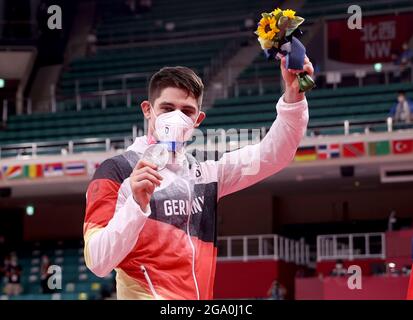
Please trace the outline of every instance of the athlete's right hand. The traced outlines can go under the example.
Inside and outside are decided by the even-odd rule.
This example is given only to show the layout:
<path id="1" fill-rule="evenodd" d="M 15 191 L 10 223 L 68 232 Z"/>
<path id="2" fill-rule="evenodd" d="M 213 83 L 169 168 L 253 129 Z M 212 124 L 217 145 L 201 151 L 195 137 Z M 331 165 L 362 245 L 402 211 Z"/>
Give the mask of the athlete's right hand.
<path id="1" fill-rule="evenodd" d="M 150 162 L 144 160 L 140 160 L 135 167 L 130 176 L 130 184 L 134 200 L 138 203 L 142 210 L 145 211 L 149 203 L 151 197 L 156 187 L 161 184 L 162 176 L 156 171 L 157 167 L 156 165 Z"/>

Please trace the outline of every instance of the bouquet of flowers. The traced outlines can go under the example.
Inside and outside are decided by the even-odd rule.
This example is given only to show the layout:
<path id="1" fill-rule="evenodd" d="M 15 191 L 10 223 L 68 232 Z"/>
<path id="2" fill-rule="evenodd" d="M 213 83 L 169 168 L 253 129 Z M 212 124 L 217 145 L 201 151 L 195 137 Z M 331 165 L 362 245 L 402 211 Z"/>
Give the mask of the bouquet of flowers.
<path id="1" fill-rule="evenodd" d="M 254 32 L 258 36 L 258 40 L 268 59 L 276 59 L 280 60 L 284 55 L 286 58 L 286 65 L 287 69 L 299 70 L 303 69 L 305 54 L 306 50 L 302 43 L 296 38 L 302 34 L 298 27 L 304 22 L 303 18 L 295 15 L 296 12 L 290 9 L 284 10 L 278 8 L 269 13 L 264 12 L 261 19 L 258 24 L 258 29 Z M 314 81 L 305 71 L 297 75 L 300 87 L 300 92 L 311 90 L 315 85 Z"/>

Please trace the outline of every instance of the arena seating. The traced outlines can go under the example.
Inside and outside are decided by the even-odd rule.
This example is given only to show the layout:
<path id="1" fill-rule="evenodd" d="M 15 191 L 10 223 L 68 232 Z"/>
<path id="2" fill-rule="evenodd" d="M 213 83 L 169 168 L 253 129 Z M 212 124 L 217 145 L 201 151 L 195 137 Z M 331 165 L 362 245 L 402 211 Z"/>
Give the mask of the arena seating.
<path id="1" fill-rule="evenodd" d="M 274 6 L 273 2 L 265 0 L 251 2 L 246 0 L 237 1 L 233 0 L 227 1 L 221 1 L 217 0 L 201 2 L 169 1 L 165 0 L 154 2 L 150 10 L 145 13 L 133 13 L 125 7 L 120 15 L 109 14 L 120 5 L 108 0 L 102 11 L 102 22 L 97 29 L 97 36 L 99 44 L 115 44 L 160 39 L 180 38 L 181 37 L 220 34 L 244 30 L 244 22 L 246 17 L 256 18 L 257 14 Z M 326 0 L 318 0 L 316 1 L 307 1 L 300 11 L 305 16 L 309 23 L 322 15 L 342 14 L 347 12 L 343 9 L 353 3 L 348 0 L 343 0 L 339 3 Z M 411 1 L 405 0 L 389 2 L 379 2 L 363 1 L 359 3 L 364 11 L 370 11 L 405 7 L 411 5 Z M 167 28 L 173 22 L 173 27 Z"/>
<path id="2" fill-rule="evenodd" d="M 145 98 L 145 91 L 149 75 L 164 65 L 185 65 L 195 69 L 201 77 L 205 76 L 205 71 L 225 47 L 227 39 L 211 39 L 192 43 L 158 44 L 142 47 L 124 46 L 117 48 L 100 46 L 96 55 L 77 59 L 71 62 L 62 73 L 57 92 L 59 99 L 56 113 L 10 116 L 5 130 L 0 131 L 0 143 L 4 145 L 23 142 L 58 141 L 96 137 L 106 138 L 130 136 L 133 124 L 143 128 L 143 119 L 137 107 L 139 101 Z M 134 39 L 134 43 L 148 41 L 153 34 L 168 34 L 169 39 L 178 39 L 180 32 L 191 30 L 207 31 L 210 36 L 215 34 L 209 28 L 224 32 L 226 26 L 236 25 L 240 27 L 247 16 L 252 16 L 270 4 L 265 0 L 252 4 L 247 1 L 211 1 L 199 3 L 189 3 L 185 1 L 171 2 L 164 0 L 156 2 L 148 13 L 133 15 L 127 10 L 118 15 L 113 15 L 111 10 L 119 5 L 112 1 L 104 1 L 100 8 L 102 19 L 98 25 L 97 33 L 100 44 L 106 44 L 116 39 L 116 43 L 129 43 L 128 34 L 138 34 L 150 38 Z M 395 93 L 401 89 L 408 91 L 408 96 L 413 94 L 411 84 L 397 84 L 339 88 L 334 90 L 318 88 L 307 95 L 311 100 L 309 133 L 324 134 L 343 134 L 343 120 L 350 120 L 350 132 L 360 132 L 365 130 L 365 125 L 371 122 L 370 130 L 382 131 L 386 129 L 385 119 L 395 100 Z M 279 70 L 277 65 L 271 66 L 261 54 L 240 74 L 227 99 L 217 100 L 210 110 L 202 128 L 254 128 L 269 127 L 273 121 L 275 100 L 280 95 Z M 304 6 L 305 15 L 316 7 L 333 8 L 326 0 L 320 0 L 313 4 Z M 110 90 L 123 90 L 122 94 L 108 94 L 105 98 L 105 107 L 102 111 L 102 97 L 92 93 Z M 75 92 L 81 94 L 81 111 L 76 111 Z M 167 22 L 175 22 L 175 28 L 169 32 L 164 29 Z M 127 107 L 126 90 L 131 90 L 131 107 Z M 122 75 L 136 73 L 134 77 L 124 80 Z M 234 14 L 228 19 L 228 9 Z M 362 3 L 369 8 L 377 7 Z M 401 6 L 406 1 L 398 1 Z M 191 19 L 185 19 L 191 13 Z"/>
<path id="3" fill-rule="evenodd" d="M 108 2 L 102 13 L 102 21 L 97 30 L 97 36 L 99 44 L 112 44 L 127 43 L 139 41 L 171 39 L 172 38 L 176 39 L 190 36 L 219 35 L 241 31 L 245 30 L 245 18 L 255 18 L 257 14 L 273 6 L 275 2 L 267 0 L 252 1 L 244 0 L 238 0 L 220 1 L 221 0 L 187 2 L 188 1 L 172 1 L 163 0 L 159 1 L 154 1 L 152 6 L 148 12 L 132 14 L 130 11 L 119 17 L 112 15 L 108 16 L 108 12 L 113 12 L 114 6 L 120 6 L 115 3 Z"/>
<path id="4" fill-rule="evenodd" d="M 265 57 L 265 55 L 260 52 L 251 64 L 242 71 L 234 85 L 230 89 L 230 93 L 234 96 L 255 96 L 270 93 L 280 93 L 280 78 L 281 76 L 279 68 L 279 64 L 269 62 Z"/>
<path id="5" fill-rule="evenodd" d="M 228 38 L 219 40 L 219 37 L 228 33 L 235 34 L 242 31 L 251 30 L 251 26 L 245 26 L 245 19 L 250 18 L 254 19 L 262 11 L 274 3 L 268 0 L 262 0 L 254 2 L 244 0 L 240 1 L 206 1 L 202 2 L 170 1 L 163 0 L 154 2 L 150 10 L 146 13 L 138 13 L 134 14 L 122 3 L 111 1 L 104 1 L 99 5 L 100 19 L 96 33 L 98 42 L 101 46 L 96 56 L 82 58 L 72 61 L 62 74 L 58 92 L 60 96 L 72 95 L 76 92 L 80 93 L 116 89 L 145 88 L 149 75 L 164 65 L 184 65 L 192 68 L 197 71 L 200 76 L 205 76 L 204 71 L 210 65 L 211 61 L 220 51 L 225 50 L 225 45 L 233 41 Z M 138 73 L 142 75 L 131 79 L 125 84 L 118 78 L 106 79 L 110 76 L 122 75 L 126 73 Z M 177 43 L 176 40 L 193 37 L 197 40 L 185 43 Z M 122 45 L 118 49 L 103 47 L 109 44 Z M 209 36 L 209 41 L 198 40 L 201 35 Z M 166 43 L 159 43 L 163 40 L 174 40 L 174 44 Z M 170 23 L 173 23 L 173 30 L 167 30 Z M 142 43 L 149 43 L 151 46 L 142 46 Z"/>
<path id="6" fill-rule="evenodd" d="M 67 140 L 91 137 L 115 137 L 130 136 L 133 124 L 143 128 L 143 118 L 136 102 L 132 108 L 126 108 L 126 102 L 119 101 L 104 110 L 95 108 L 78 112 L 74 111 L 16 116 L 10 117 L 7 129 L 0 132 L 0 144 L 7 144 L 23 142 Z M 407 90 L 408 96 L 413 97 L 413 87 L 408 82 L 399 84 L 367 86 L 363 87 L 349 87 L 334 89 L 318 89 L 307 94 L 310 101 L 310 130 L 316 130 L 321 134 L 343 134 L 342 124 L 344 120 L 349 120 L 351 124 L 383 120 L 381 124 L 374 124 L 370 125 L 371 130 L 382 131 L 386 129 L 384 121 L 395 101 L 397 90 Z M 275 102 L 279 95 L 279 86 L 270 90 L 275 92 L 261 95 L 242 96 L 219 100 L 215 104 L 215 106 L 207 111 L 207 117 L 203 125 L 203 129 L 221 128 L 225 129 L 234 128 L 253 128 L 270 127 L 275 115 Z M 359 132 L 364 130 L 364 126 L 354 126 L 351 132 Z"/>
<path id="7" fill-rule="evenodd" d="M 23 291 L 21 295 L 8 297 L 12 300 L 78 300 L 99 299 L 101 296 L 101 290 L 112 286 L 114 279 L 114 271 L 105 278 L 100 278 L 96 276 L 87 269 L 84 262 L 83 249 L 80 242 L 70 242 L 69 245 L 63 243 L 53 244 L 48 243 L 45 247 L 42 243 L 17 251 L 18 259 L 22 269 L 21 283 L 23 287 Z M 49 257 L 51 264 L 60 266 L 62 271 L 62 288 L 51 294 L 41 294 L 40 275 L 41 258 L 44 253 Z M 7 298 L 3 292 L 4 288 L 4 284 L 0 284 L 0 298 Z"/>
<path id="8" fill-rule="evenodd" d="M 0 135 L 2 144 L 35 141 L 57 141 L 80 138 L 95 137 L 125 136 L 131 134 L 132 125 L 142 118 L 138 113 L 136 109 L 130 109 L 123 107 L 104 110 L 85 110 L 81 112 L 64 112 L 53 114 L 48 113 L 30 116 L 17 116 L 10 119 L 8 130 L 1 132 Z M 114 116 L 118 119 L 115 123 L 113 120 Z"/>
<path id="9" fill-rule="evenodd" d="M 382 125 L 371 125 L 370 130 L 385 131 L 385 125 L 384 120 L 389 113 L 390 108 L 394 105 L 396 95 L 398 90 L 404 90 L 408 92 L 408 96 L 413 94 L 413 88 L 410 83 L 402 83 L 398 84 L 366 86 L 364 87 L 347 87 L 335 89 L 318 89 L 306 94 L 310 102 L 310 129 L 331 126 L 342 127 L 343 120 L 348 120 L 353 124 L 372 121 L 371 122 L 383 120 Z M 229 120 L 239 124 L 246 123 L 245 127 L 267 127 L 271 124 L 273 115 L 274 105 L 277 88 L 269 89 L 274 92 L 261 95 L 242 96 L 216 101 L 215 108 L 209 111 L 209 115 L 215 113 L 219 113 L 218 108 L 225 109 L 220 112 L 233 115 L 227 119 L 222 119 L 222 123 L 228 123 Z M 319 133 L 330 134 L 344 133 L 342 128 L 333 129 L 318 129 Z M 364 127 L 355 127 L 353 130 L 364 131 Z M 204 125 L 209 125 L 207 117 Z"/>
<path id="10" fill-rule="evenodd" d="M 101 91 L 106 90 L 140 88 L 145 88 L 150 75 L 165 65 L 184 65 L 192 68 L 202 76 L 206 68 L 210 65 L 211 61 L 222 49 L 225 45 L 225 40 L 215 40 L 192 43 L 169 45 L 161 45 L 141 48 L 113 49 L 102 49 L 95 56 L 82 58 L 73 61 L 62 74 L 59 84 L 59 89 L 58 94 L 62 96 L 69 96 L 73 97 L 76 92 L 76 80 L 78 84 L 78 93 Z M 138 73 L 135 77 L 129 78 L 123 87 L 122 78 L 117 76 L 133 73 Z M 99 87 L 99 77 L 102 81 Z"/>
<path id="11" fill-rule="evenodd" d="M 96 32 L 98 48 L 97 53 L 75 59 L 62 69 L 56 91 L 57 103 L 56 112 L 10 115 L 5 126 L 0 129 L 0 157 L 15 156 L 24 148 L 20 146 L 5 152 L 3 147 L 15 144 L 28 144 L 35 142 L 62 142 L 90 138 L 121 138 L 131 136 L 133 128 L 143 129 L 143 117 L 138 104 L 145 98 L 149 76 L 164 66 L 184 65 L 196 71 L 208 85 L 211 66 L 221 58 L 231 44 L 239 45 L 247 39 L 255 38 L 252 32 L 260 12 L 277 6 L 277 2 L 266 0 L 210 0 L 198 1 L 176 0 L 156 0 L 149 11 L 132 13 L 125 5 L 126 1 L 100 0 L 98 6 L 98 14 Z M 21 281 L 24 290 L 21 295 L 10 297 L 4 295 L 4 283 L 0 282 L 0 299 L 21 300 L 77 300 L 100 299 L 104 290 L 113 287 L 115 272 L 104 278 L 97 277 L 85 266 L 82 241 L 33 244 L 16 251 L 23 270 Z M 390 83 L 366 82 L 359 86 L 340 83 L 337 88 L 328 88 L 321 85 L 307 94 L 309 103 L 310 121 L 307 135 L 340 135 L 344 133 L 344 121 L 350 121 L 350 133 L 358 133 L 366 130 L 382 132 L 387 130 L 386 120 L 400 90 L 406 91 L 408 98 L 413 99 L 413 87 L 411 82 L 393 82 L 390 78 Z M 206 111 L 207 117 L 201 126 L 201 130 L 216 129 L 270 128 L 276 116 L 275 104 L 281 93 L 279 63 L 268 62 L 261 51 L 251 63 L 244 68 L 228 91 L 228 96 L 215 101 L 212 107 Z M 273 261 L 263 264 L 270 272 L 262 273 L 255 263 L 233 261 L 218 266 L 218 298 L 244 298 L 242 288 L 247 288 L 249 297 L 265 296 L 268 285 L 276 272 L 290 279 L 294 278 L 297 267 L 292 264 L 279 264 Z M 307 0 L 298 13 L 306 18 L 305 30 L 321 18 L 347 14 L 347 7 L 354 3 L 349 0 Z M 62 267 L 62 289 L 52 294 L 41 294 L 40 275 L 41 256 L 46 253 L 53 263 Z M 411 0 L 373 1 L 362 0 L 358 3 L 363 9 L 363 13 L 411 6 Z M 242 281 L 246 271 L 266 275 L 251 285 Z M 62 146 L 57 144 L 45 150 L 37 149 L 37 155 L 62 153 Z M 74 152 L 107 150 L 102 146 L 75 147 Z M 394 129 L 413 128 L 413 124 L 394 124 Z M 335 260 L 327 263 L 326 276 L 330 272 Z M 229 274 L 242 286 L 234 286 Z M 311 230 L 308 225 L 301 228 L 300 237 L 303 229 Z M 395 241 L 393 246 L 399 249 L 400 245 Z M 368 260 L 368 268 L 374 268 Z M 234 266 L 241 269 L 234 272 Z M 355 228 L 353 220 L 351 228 Z"/>

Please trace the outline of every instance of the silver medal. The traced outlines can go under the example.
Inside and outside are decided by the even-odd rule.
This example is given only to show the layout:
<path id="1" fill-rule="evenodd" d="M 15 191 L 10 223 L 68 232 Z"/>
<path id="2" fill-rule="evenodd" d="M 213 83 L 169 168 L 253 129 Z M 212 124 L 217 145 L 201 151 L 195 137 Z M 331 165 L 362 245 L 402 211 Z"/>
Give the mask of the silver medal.
<path id="1" fill-rule="evenodd" d="M 142 158 L 144 160 L 152 163 L 156 165 L 158 171 L 164 169 L 167 163 L 168 163 L 169 157 L 169 153 L 165 145 L 157 144 L 153 144 L 148 147 L 145 151 Z"/>

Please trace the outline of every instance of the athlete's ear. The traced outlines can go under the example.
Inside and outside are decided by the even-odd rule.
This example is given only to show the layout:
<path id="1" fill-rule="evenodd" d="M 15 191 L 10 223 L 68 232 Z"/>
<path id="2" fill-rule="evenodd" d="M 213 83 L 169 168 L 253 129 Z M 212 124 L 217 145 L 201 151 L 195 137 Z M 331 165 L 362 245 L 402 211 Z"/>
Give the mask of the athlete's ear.
<path id="1" fill-rule="evenodd" d="M 201 111 L 200 111 L 197 119 L 194 125 L 195 128 L 199 127 L 199 126 L 205 118 L 206 116 L 205 112 Z"/>
<path id="2" fill-rule="evenodd" d="M 151 113 L 150 110 L 151 106 L 150 102 L 148 100 L 144 100 L 141 104 L 141 109 L 144 116 L 148 121 L 151 117 Z"/>

